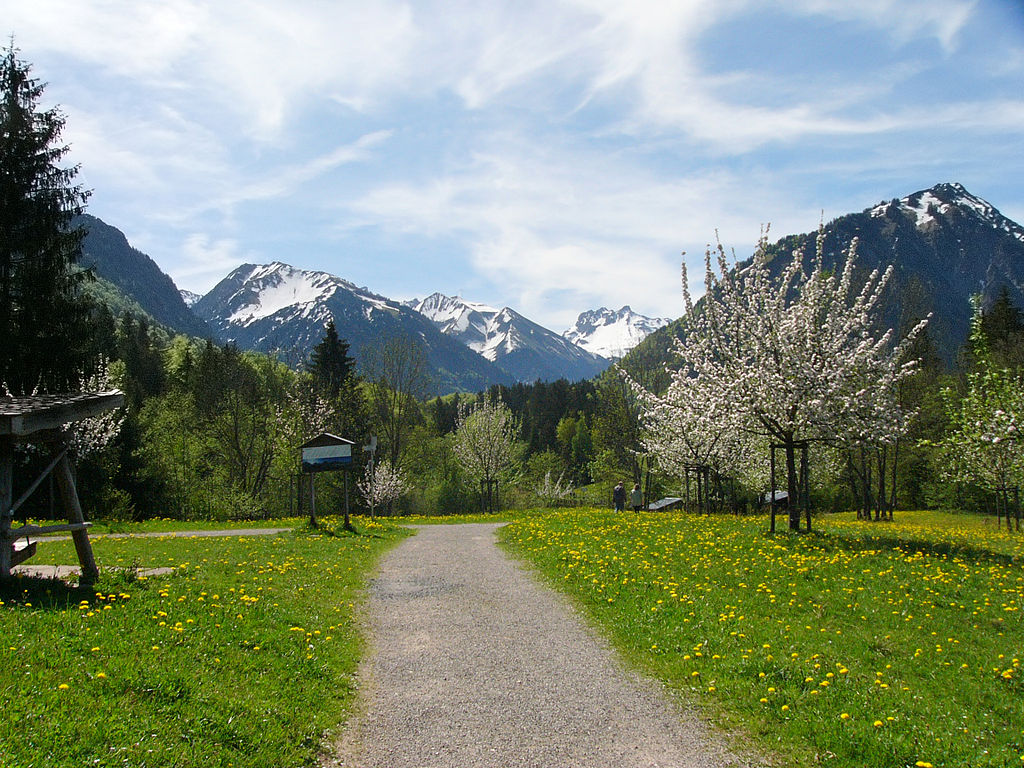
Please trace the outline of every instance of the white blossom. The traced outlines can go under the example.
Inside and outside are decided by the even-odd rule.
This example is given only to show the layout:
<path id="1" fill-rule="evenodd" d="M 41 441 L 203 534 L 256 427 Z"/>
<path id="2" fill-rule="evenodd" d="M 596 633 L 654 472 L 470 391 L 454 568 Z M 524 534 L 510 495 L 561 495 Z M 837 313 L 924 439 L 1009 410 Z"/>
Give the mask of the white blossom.
<path id="1" fill-rule="evenodd" d="M 103 450 L 118 436 L 126 417 L 125 409 L 121 407 L 84 419 L 63 426 L 69 435 L 68 446 L 70 451 L 78 460 Z M 112 391 L 116 388 L 112 380 L 107 360 L 101 360 L 95 372 L 91 376 L 83 377 L 80 382 L 79 391 L 92 393 Z"/>
<path id="2" fill-rule="evenodd" d="M 823 267 L 823 235 L 820 231 L 811 273 L 804 272 L 802 253 L 796 251 L 775 277 L 765 235 L 748 265 L 730 264 L 720 243 L 705 253 L 705 300 L 697 307 L 692 300 L 684 263 L 685 337 L 675 346 L 680 365 L 672 374 L 671 386 L 663 396 L 644 392 L 648 432 L 647 447 L 669 469 L 697 463 L 721 470 L 750 459 L 751 448 L 769 441 L 782 444 L 787 452 L 788 489 L 796 489 L 794 453 L 799 442 L 810 441 L 850 445 L 891 441 L 906 430 L 906 416 L 897 405 L 896 384 L 914 372 L 914 364 L 903 362 L 909 345 L 925 324 L 923 320 L 898 344 L 893 345 L 893 332 L 875 333 L 880 301 L 893 269 L 872 272 L 858 291 L 855 287 L 856 240 L 847 252 L 845 263 L 837 273 Z"/>
<path id="3" fill-rule="evenodd" d="M 408 480 L 404 472 L 400 467 L 392 466 L 389 460 L 385 458 L 373 466 L 367 463 L 363 478 L 357 481 L 357 487 L 365 500 L 372 507 L 384 507 L 409 492 Z"/>
<path id="4" fill-rule="evenodd" d="M 468 475 L 482 481 L 493 481 L 513 463 L 516 429 L 512 413 L 504 403 L 492 398 L 485 398 L 472 407 L 462 404 L 458 415 L 453 450 Z"/>

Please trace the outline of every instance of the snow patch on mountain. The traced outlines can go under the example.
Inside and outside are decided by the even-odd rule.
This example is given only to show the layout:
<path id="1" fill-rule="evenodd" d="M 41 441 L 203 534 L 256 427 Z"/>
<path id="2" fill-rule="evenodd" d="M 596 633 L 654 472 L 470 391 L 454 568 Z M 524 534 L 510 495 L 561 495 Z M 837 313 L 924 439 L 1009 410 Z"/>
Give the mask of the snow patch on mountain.
<path id="1" fill-rule="evenodd" d="M 300 270 L 278 262 L 261 266 L 255 266 L 245 279 L 246 295 L 235 307 L 227 322 L 232 324 L 247 325 L 272 316 L 287 308 L 294 308 L 302 317 L 311 317 L 318 306 L 340 288 L 340 279 L 326 273 Z"/>
<path id="2" fill-rule="evenodd" d="M 672 321 L 665 318 L 651 318 L 636 313 L 627 305 L 616 311 L 604 308 L 581 313 L 575 324 L 562 334 L 566 339 L 596 355 L 611 359 L 617 359 L 622 357 L 651 333 Z"/>
<path id="3" fill-rule="evenodd" d="M 970 193 L 960 183 L 947 183 L 937 185 L 931 189 L 917 192 L 898 200 L 883 202 L 868 210 L 872 217 L 882 217 L 887 215 L 893 205 L 913 216 L 918 229 L 925 230 L 936 223 L 936 215 L 947 216 L 956 211 L 961 213 L 969 212 L 981 221 L 1006 232 L 1024 243 L 1024 227 L 1005 217 L 993 206 L 985 200 Z"/>
<path id="4" fill-rule="evenodd" d="M 422 300 L 413 300 L 407 305 L 429 318 L 444 333 L 458 340 L 487 359 L 505 368 L 519 381 L 550 380 L 564 377 L 576 380 L 596 375 L 607 366 L 607 360 L 576 345 L 554 332 L 546 329 L 507 307 L 499 310 L 486 304 L 435 293 Z"/>
<path id="5" fill-rule="evenodd" d="M 179 293 L 186 306 L 190 308 L 201 299 L 201 295 L 185 289 L 179 289 Z"/>
<path id="6" fill-rule="evenodd" d="M 494 353 L 492 340 L 495 333 L 493 323 L 501 310 L 479 302 L 468 301 L 460 297 L 449 297 L 440 293 L 434 293 L 424 299 L 408 302 L 408 306 L 430 319 L 444 333 L 457 339 L 472 349 L 493 361 L 494 357 L 487 354 L 486 349 Z"/>

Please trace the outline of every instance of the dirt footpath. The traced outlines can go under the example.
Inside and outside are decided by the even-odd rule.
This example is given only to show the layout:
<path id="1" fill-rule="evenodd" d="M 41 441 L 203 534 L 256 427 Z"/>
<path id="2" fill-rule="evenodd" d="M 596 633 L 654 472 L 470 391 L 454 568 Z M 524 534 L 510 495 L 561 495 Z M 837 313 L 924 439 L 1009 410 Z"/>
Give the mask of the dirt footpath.
<path id="1" fill-rule="evenodd" d="M 368 601 L 372 650 L 361 671 L 362 714 L 345 729 L 335 765 L 362 768 L 476 768 L 485 766 L 611 768 L 653 767 L 700 768 L 758 765 L 735 756 L 691 713 L 681 711 L 655 683 L 625 669 L 605 642 L 588 629 L 565 600 L 540 584 L 495 546 L 495 524 L 424 526 L 385 557 Z"/>

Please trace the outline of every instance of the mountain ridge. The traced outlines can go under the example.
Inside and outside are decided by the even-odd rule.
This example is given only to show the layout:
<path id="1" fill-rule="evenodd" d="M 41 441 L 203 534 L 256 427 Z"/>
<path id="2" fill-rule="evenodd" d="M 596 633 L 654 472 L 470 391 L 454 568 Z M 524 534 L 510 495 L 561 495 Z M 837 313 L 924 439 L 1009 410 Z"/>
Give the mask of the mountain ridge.
<path id="1" fill-rule="evenodd" d="M 509 307 L 499 309 L 480 303 L 435 292 L 422 300 L 413 300 L 407 304 L 434 323 L 443 333 L 457 340 L 508 372 L 519 382 L 565 378 L 574 381 L 593 377 L 607 368 L 609 361 L 574 344 L 560 335 L 532 321 Z"/>
<path id="2" fill-rule="evenodd" d="M 884 323 L 901 333 L 931 312 L 927 335 L 946 365 L 953 363 L 967 338 L 971 317 L 971 296 L 978 293 L 987 307 L 1005 284 L 1015 305 L 1024 307 L 1024 228 L 957 182 L 940 184 L 839 217 L 823 226 L 823 259 L 826 270 L 839 268 L 852 241 L 857 238 L 857 267 L 865 277 L 871 270 L 894 266 L 882 311 Z M 662 366 L 671 359 L 672 338 L 684 338 L 685 318 L 679 318 L 648 337 L 622 360 L 626 367 Z M 818 232 L 785 236 L 769 246 L 769 265 L 776 274 L 788 263 L 793 251 L 803 251 L 805 268 L 811 267 Z"/>
<path id="3" fill-rule="evenodd" d="M 136 302 L 156 321 L 174 330 L 202 338 L 210 337 L 211 330 L 185 303 L 172 279 L 146 254 L 131 246 L 123 232 L 92 215 L 84 214 L 72 220 L 72 225 L 86 229 L 79 266 L 93 269 L 100 276 Z"/>
<path id="4" fill-rule="evenodd" d="M 651 318 L 633 312 L 629 305 L 624 305 L 620 310 L 613 310 L 603 307 L 581 313 L 572 327 L 563 332 L 562 336 L 571 342 L 607 359 L 613 360 L 621 358 L 651 333 L 671 322 L 671 318 Z"/>
<path id="5" fill-rule="evenodd" d="M 294 366 L 304 363 L 313 347 L 321 340 L 328 321 L 334 320 L 339 333 L 350 345 L 350 353 L 358 362 L 364 349 L 394 336 L 404 336 L 421 342 L 434 381 L 433 392 L 441 394 L 455 390 L 476 391 L 497 383 L 512 383 L 512 376 L 460 343 L 443 334 L 425 317 L 398 302 L 379 295 L 327 272 L 301 269 L 277 261 L 266 265 L 244 264 L 235 269 L 194 305 L 194 310 L 221 338 L 242 348 L 277 354 Z"/>

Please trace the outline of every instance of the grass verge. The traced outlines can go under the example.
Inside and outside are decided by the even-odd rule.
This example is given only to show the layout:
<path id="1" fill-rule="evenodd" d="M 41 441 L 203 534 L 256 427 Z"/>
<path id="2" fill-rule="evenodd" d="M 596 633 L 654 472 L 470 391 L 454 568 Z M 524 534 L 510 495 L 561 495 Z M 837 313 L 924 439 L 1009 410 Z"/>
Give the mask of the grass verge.
<path id="1" fill-rule="evenodd" d="M 751 736 L 783 766 L 824 765 L 851 768 L 1024 766 L 1024 621 L 1024 537 L 988 529 L 973 520 L 936 513 L 899 515 L 897 523 L 859 523 L 845 516 L 825 520 L 816 534 L 768 536 L 765 518 L 706 517 L 681 514 L 626 516 L 596 511 L 575 511 L 512 521 L 499 535 L 510 550 L 536 565 L 551 582 L 572 595 L 630 660 L 688 696 L 728 728 Z"/>
<path id="2" fill-rule="evenodd" d="M 268 537 L 96 539 L 92 545 L 101 566 L 174 566 L 173 576 L 134 579 L 131 571 L 103 574 L 93 589 L 76 588 L 48 580 L 15 578 L 0 591 L 0 693 L 5 709 L 0 725 L 0 754 L 9 766 L 308 766 L 314 762 L 328 731 L 342 722 L 355 694 L 353 677 L 362 649 L 353 611 L 361 590 L 383 550 L 408 533 L 385 521 L 356 520 L 358 534 L 335 533 L 330 519 L 319 533 L 305 530 Z M 45 547 L 53 562 L 75 562 L 71 542 L 54 542 Z"/>

